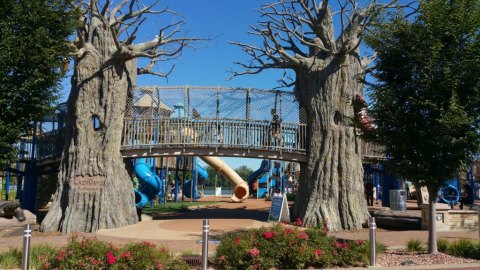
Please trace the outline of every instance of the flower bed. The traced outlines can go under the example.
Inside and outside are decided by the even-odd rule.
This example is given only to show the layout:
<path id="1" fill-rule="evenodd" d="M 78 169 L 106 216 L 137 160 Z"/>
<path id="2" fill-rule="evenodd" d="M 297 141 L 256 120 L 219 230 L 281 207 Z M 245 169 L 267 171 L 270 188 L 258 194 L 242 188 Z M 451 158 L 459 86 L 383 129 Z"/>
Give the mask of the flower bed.
<path id="1" fill-rule="evenodd" d="M 257 229 L 251 229 L 247 231 L 233 233 L 223 237 L 219 245 L 216 250 L 215 259 L 215 269 L 270 269 L 274 268 L 289 269 L 302 269 L 310 267 L 319 268 L 341 266 L 364 266 L 368 261 L 368 248 L 365 242 L 361 240 L 353 241 L 341 241 L 327 235 L 325 229 L 319 228 L 307 228 L 305 229 L 283 224 L 279 224 L 271 227 L 265 227 Z"/>
<path id="2" fill-rule="evenodd" d="M 148 242 L 130 243 L 118 248 L 106 242 L 100 241 L 94 238 L 81 238 L 74 235 L 65 247 L 60 248 L 56 254 L 44 257 L 45 262 L 41 265 L 39 269 L 132 269 L 173 269 L 186 270 L 191 268 L 184 261 L 174 256 L 164 247 L 158 247 L 153 244 Z"/>

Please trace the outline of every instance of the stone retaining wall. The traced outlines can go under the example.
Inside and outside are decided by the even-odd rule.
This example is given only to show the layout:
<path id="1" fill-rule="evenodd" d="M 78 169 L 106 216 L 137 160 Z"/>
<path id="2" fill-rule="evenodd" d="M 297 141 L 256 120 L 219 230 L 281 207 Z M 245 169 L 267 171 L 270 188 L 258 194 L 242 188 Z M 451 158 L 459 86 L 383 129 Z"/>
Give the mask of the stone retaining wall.
<path id="1" fill-rule="evenodd" d="M 469 230 L 479 230 L 479 214 L 478 210 L 451 210 L 447 205 L 437 204 L 436 223 L 437 231 Z M 425 205 L 421 205 L 422 215 L 422 230 L 428 230 L 428 222 L 429 218 L 428 213 L 428 205 L 424 204 Z"/>
<path id="2" fill-rule="evenodd" d="M 479 228 L 479 216 L 478 211 L 470 210 L 450 210 L 449 212 L 448 210 L 449 220 L 449 226 L 450 230 L 474 230 Z"/>

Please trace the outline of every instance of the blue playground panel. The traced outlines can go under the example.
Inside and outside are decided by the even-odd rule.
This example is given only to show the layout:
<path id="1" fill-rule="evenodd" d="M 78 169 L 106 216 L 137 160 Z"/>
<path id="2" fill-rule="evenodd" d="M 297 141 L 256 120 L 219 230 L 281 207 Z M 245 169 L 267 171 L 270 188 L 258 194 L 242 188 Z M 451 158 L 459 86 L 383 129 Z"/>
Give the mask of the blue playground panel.
<path id="1" fill-rule="evenodd" d="M 458 179 L 454 178 L 456 179 L 446 179 L 443 185 L 440 189 L 438 198 L 438 202 L 443 203 L 449 204 L 450 205 L 454 205 L 458 203 L 461 196 Z"/>

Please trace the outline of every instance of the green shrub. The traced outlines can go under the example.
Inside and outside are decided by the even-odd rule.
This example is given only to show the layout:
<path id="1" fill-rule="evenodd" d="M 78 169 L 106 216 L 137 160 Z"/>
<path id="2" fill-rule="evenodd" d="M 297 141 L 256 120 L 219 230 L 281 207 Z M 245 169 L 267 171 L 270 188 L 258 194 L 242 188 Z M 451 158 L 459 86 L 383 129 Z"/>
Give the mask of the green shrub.
<path id="1" fill-rule="evenodd" d="M 128 267 L 125 269 L 185 269 L 187 270 L 191 268 L 182 260 L 173 256 L 166 247 L 157 247 L 153 244 L 145 241 L 138 243 L 130 243 L 124 246 L 118 253 L 118 262 Z"/>
<path id="2" fill-rule="evenodd" d="M 480 259 L 480 241 L 476 240 L 466 239 L 460 239 L 453 242 L 450 242 L 445 239 L 439 239 L 437 242 L 437 246 L 439 251 L 455 256 L 476 259 Z"/>
<path id="3" fill-rule="evenodd" d="M 422 241 L 418 239 L 410 239 L 409 241 L 408 239 L 407 245 L 406 247 L 407 251 L 412 252 L 421 252 L 426 250 L 426 249 Z"/>
<path id="4" fill-rule="evenodd" d="M 221 242 L 217 248 L 214 260 L 217 268 L 222 269 L 270 269 L 274 268 L 289 269 L 301 269 L 310 267 L 319 268 L 338 266 L 361 266 L 366 264 L 368 260 L 367 248 L 364 241 L 360 240 L 354 241 L 344 241 L 337 240 L 333 237 L 327 236 L 325 230 L 320 228 L 311 228 L 303 229 L 281 224 L 270 227 L 264 227 L 257 229 L 252 229 L 227 235 L 221 238 Z"/>
<path id="5" fill-rule="evenodd" d="M 449 244 L 448 240 L 444 239 L 445 238 L 441 238 L 437 240 L 437 248 L 439 252 L 445 252 L 445 254 L 448 250 L 450 244 Z"/>
<path id="6" fill-rule="evenodd" d="M 450 244 L 448 248 L 447 253 L 452 255 L 462 257 L 476 259 L 480 259 L 480 241 L 476 240 L 464 239 L 460 239 Z"/>
<path id="7" fill-rule="evenodd" d="M 111 244 L 92 238 L 80 238 L 74 235 L 69 241 L 66 247 L 60 248 L 55 255 L 48 258 L 38 269 L 135 269 L 191 269 L 183 260 L 176 258 L 164 247 L 157 247 L 153 244 L 148 242 L 134 243 L 127 244 L 120 248 L 115 247 Z"/>

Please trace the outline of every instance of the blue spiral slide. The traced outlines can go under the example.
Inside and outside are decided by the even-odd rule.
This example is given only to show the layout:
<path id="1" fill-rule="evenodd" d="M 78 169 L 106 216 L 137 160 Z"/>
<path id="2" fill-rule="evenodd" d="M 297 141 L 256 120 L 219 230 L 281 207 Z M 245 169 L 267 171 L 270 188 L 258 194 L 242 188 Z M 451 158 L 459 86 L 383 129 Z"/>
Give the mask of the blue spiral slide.
<path id="1" fill-rule="evenodd" d="M 134 170 L 141 184 L 139 189 L 134 189 L 135 195 L 135 202 L 136 206 L 141 207 L 146 207 L 147 203 L 154 199 L 163 189 L 163 183 L 160 177 L 159 177 L 151 170 L 151 166 L 145 162 L 145 159 L 139 159 L 135 165 Z"/>
<path id="2" fill-rule="evenodd" d="M 196 170 L 198 174 L 198 180 L 196 184 L 197 186 L 201 186 L 202 185 L 206 182 L 208 178 L 208 174 L 205 168 L 204 168 L 197 163 L 196 166 Z M 186 180 L 183 186 L 183 194 L 188 198 L 190 198 L 191 194 L 191 190 L 192 182 L 191 180 Z M 199 191 L 197 191 L 195 198 L 197 198 L 197 199 L 201 197 L 201 195 Z M 193 175 L 194 179 L 195 175 Z"/>

